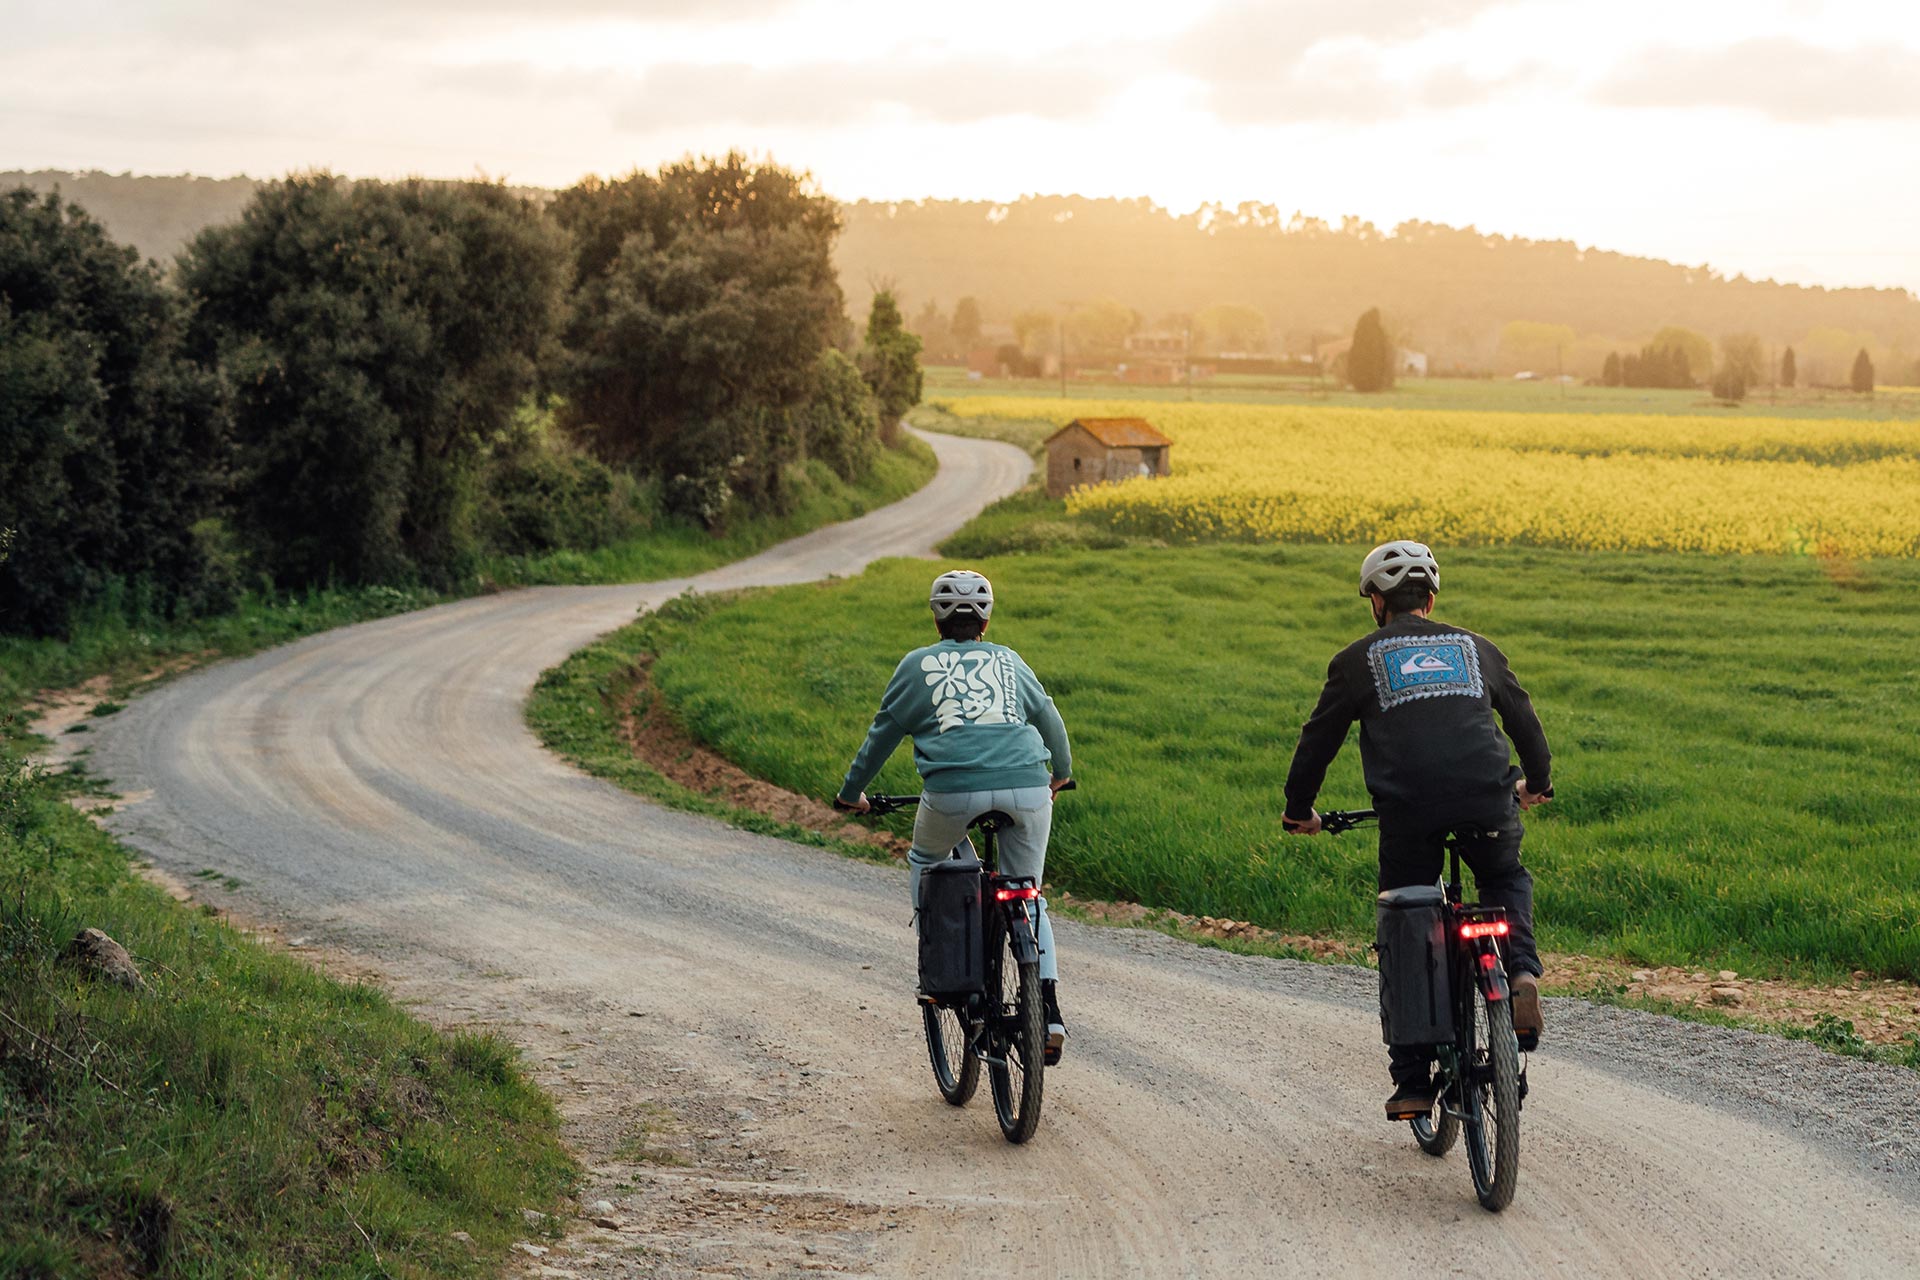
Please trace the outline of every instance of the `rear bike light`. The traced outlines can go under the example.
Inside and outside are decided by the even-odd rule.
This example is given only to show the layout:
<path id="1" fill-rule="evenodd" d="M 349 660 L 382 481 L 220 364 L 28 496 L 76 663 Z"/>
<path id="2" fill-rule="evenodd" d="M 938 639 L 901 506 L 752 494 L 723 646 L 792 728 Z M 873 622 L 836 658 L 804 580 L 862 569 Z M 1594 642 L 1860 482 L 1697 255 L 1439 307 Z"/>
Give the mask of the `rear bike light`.
<path id="1" fill-rule="evenodd" d="M 1460 927 L 1460 937 L 1464 940 L 1471 940 L 1486 937 L 1503 937 L 1509 934 L 1509 922 L 1502 920 L 1497 921 L 1471 921 L 1463 923 Z"/>
<path id="2" fill-rule="evenodd" d="M 1034 900 L 1039 897 L 1039 891 L 1037 887 L 1018 887 L 1016 888 L 1002 888 L 995 891 L 995 900 L 1002 902 L 1018 900 L 1027 901 Z"/>

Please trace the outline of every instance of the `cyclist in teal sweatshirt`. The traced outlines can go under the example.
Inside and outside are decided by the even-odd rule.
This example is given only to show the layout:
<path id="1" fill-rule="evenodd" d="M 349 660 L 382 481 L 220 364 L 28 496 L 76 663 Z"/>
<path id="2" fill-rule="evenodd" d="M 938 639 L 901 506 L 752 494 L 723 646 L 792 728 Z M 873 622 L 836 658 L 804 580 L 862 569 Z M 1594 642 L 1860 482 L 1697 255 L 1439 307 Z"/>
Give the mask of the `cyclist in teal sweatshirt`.
<path id="1" fill-rule="evenodd" d="M 835 805 L 861 812 L 869 808 L 864 789 L 905 736 L 911 736 L 924 791 L 916 819 L 910 855 L 910 892 L 917 913 L 922 870 L 947 857 L 977 816 L 996 809 L 1011 816 L 1014 824 L 999 835 L 1000 864 L 1005 874 L 1043 880 L 1054 793 L 1071 777 L 1071 755 L 1064 722 L 1038 678 L 1014 650 L 984 640 L 994 604 L 991 582 L 976 572 L 961 570 L 941 574 L 932 585 L 929 600 L 941 641 L 908 653 L 896 668 L 864 743 L 848 770 Z M 1039 898 L 1035 927 L 1048 1032 L 1047 1063 L 1058 1062 L 1066 1033 L 1057 998 L 1057 957 L 1045 899 Z"/>

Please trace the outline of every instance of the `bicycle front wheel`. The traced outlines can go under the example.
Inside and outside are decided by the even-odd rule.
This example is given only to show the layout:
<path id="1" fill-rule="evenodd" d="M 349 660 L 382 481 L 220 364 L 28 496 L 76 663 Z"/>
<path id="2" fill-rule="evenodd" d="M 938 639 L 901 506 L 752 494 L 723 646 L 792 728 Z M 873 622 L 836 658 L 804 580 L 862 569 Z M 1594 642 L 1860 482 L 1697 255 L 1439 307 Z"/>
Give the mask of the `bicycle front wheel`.
<path id="1" fill-rule="evenodd" d="M 945 1101 L 956 1107 L 966 1105 L 977 1089 L 980 1062 L 967 1045 L 965 1020 L 960 1012 L 949 1006 L 922 1004 L 922 1010 L 929 1057 L 937 1087 Z"/>
<path id="2" fill-rule="evenodd" d="M 1489 1002 L 1482 991 L 1473 1003 L 1475 1022 L 1470 1064 L 1463 1086 L 1467 1154 L 1476 1193 L 1483 1207 L 1496 1213 L 1511 1203 L 1517 1182 L 1520 1130 L 1518 1049 L 1509 1000 Z"/>
<path id="3" fill-rule="evenodd" d="M 1012 950 L 1010 933 L 1001 929 L 1000 990 L 990 994 L 991 1049 L 998 1062 L 989 1064 L 990 1087 L 999 1124 L 1007 1141 L 1017 1144 L 1027 1142 L 1039 1124 L 1043 1087 L 1044 1019 L 1037 962 L 1019 963 Z"/>

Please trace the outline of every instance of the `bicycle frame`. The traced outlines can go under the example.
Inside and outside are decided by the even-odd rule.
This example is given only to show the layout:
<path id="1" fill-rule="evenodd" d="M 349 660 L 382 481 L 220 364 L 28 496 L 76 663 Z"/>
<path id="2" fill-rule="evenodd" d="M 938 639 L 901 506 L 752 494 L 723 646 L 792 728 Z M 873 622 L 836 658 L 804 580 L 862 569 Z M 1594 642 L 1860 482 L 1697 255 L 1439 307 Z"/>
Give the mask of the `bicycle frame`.
<path id="1" fill-rule="evenodd" d="M 966 997 L 965 1003 L 922 996 L 923 1001 L 955 1008 L 968 1022 L 968 1050 L 990 1064 L 1004 1066 L 1003 1056 L 992 1052 L 988 1031 L 995 1028 L 992 1021 L 1001 1015 L 995 1007 L 1002 988 L 1003 936 L 1007 940 L 1017 964 L 1038 963 L 1039 956 L 1033 905 L 1040 893 L 1038 882 L 1032 877 L 1002 876 L 997 869 L 997 833 L 1012 820 L 997 811 L 984 814 L 969 825 L 969 831 L 981 834 L 981 847 L 977 852 L 983 867 L 983 893 L 991 909 L 983 910 L 983 954 L 986 958 L 985 994 Z M 918 804 L 920 796 L 870 796 L 871 811 L 877 814 L 891 813 Z M 969 845 L 970 837 L 965 837 L 951 852 L 956 856 Z"/>
<path id="2" fill-rule="evenodd" d="M 1465 1099 L 1478 1095 L 1464 1085 L 1481 1084 L 1490 1067 L 1473 1061 L 1475 1014 L 1473 1003 L 1478 994 L 1491 1005 L 1509 1000 L 1510 992 L 1504 963 L 1503 944 L 1511 929 L 1503 907 L 1462 903 L 1459 848 L 1463 840 L 1481 837 L 1488 833 L 1464 829 L 1450 832 L 1446 840 L 1450 876 L 1442 885 L 1446 898 L 1445 914 L 1454 1014 L 1455 1042 L 1436 1047 L 1442 1081 L 1441 1108 L 1463 1120 L 1470 1118 L 1464 1112 Z"/>

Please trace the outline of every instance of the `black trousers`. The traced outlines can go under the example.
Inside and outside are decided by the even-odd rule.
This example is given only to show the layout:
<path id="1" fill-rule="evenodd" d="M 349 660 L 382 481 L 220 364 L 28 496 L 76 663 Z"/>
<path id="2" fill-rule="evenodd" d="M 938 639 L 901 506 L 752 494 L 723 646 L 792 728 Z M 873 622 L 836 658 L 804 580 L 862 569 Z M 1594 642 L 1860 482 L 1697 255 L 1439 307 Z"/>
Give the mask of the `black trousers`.
<path id="1" fill-rule="evenodd" d="M 1473 873 L 1474 890 L 1467 895 L 1486 905 L 1504 907 L 1510 928 L 1505 950 L 1507 973 L 1542 974 L 1534 937 L 1532 878 L 1519 859 L 1524 829 L 1516 804 L 1505 816 L 1482 816 L 1468 821 L 1489 830 L 1489 836 L 1462 842 L 1461 857 Z M 1381 891 L 1437 883 L 1443 874 L 1445 834 L 1459 822 L 1382 814 L 1380 821 L 1378 885 Z M 1433 1055 L 1426 1047 L 1392 1047 L 1389 1051 L 1391 1072 L 1396 1083 L 1425 1078 Z"/>

